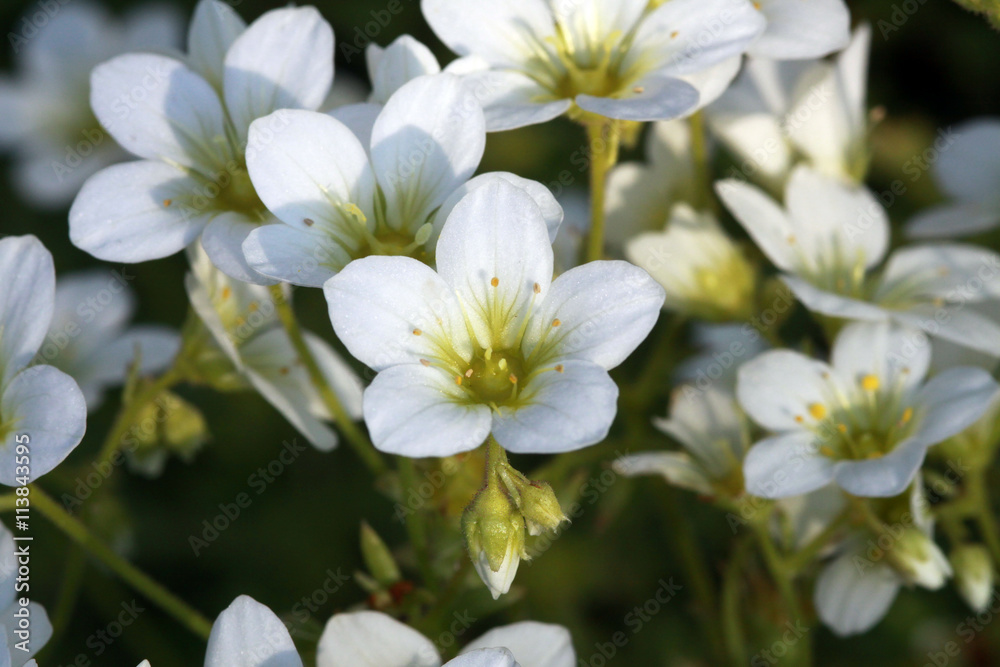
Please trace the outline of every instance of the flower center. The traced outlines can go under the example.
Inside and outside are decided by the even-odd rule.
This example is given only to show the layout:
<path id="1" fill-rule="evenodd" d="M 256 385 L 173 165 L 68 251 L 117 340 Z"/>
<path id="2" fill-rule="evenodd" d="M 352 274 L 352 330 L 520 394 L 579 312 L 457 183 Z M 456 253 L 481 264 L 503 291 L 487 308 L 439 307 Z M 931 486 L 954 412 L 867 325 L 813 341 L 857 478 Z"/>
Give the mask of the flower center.
<path id="1" fill-rule="evenodd" d="M 266 213 L 266 208 L 256 192 L 245 166 L 242 163 L 228 173 L 228 183 L 225 183 L 225 176 L 219 177 L 221 190 L 219 197 L 219 208 L 241 213 L 251 218 L 262 218 Z"/>
<path id="2" fill-rule="evenodd" d="M 516 399 L 520 388 L 526 379 L 524 358 L 519 352 L 509 351 L 495 351 L 488 349 L 474 356 L 464 377 L 462 384 L 483 403 L 499 405 L 508 404 Z"/>

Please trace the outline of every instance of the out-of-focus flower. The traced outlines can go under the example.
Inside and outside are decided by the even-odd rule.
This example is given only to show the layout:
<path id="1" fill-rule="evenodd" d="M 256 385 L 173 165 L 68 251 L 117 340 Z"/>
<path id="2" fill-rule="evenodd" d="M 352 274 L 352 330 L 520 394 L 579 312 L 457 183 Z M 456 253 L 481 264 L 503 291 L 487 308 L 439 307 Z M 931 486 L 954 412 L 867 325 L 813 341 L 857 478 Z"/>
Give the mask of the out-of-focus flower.
<path id="1" fill-rule="evenodd" d="M 927 509 L 922 487 L 918 482 L 907 495 L 885 501 L 890 507 L 880 529 L 875 535 L 870 528 L 848 537 L 840 547 L 840 553 L 824 567 L 817 580 L 814 596 L 814 603 L 820 620 L 840 637 L 866 632 L 884 617 L 902 585 L 939 589 L 952 573 L 948 560 L 933 540 L 933 524 Z M 896 505 L 905 504 L 902 513 Z"/>
<path id="2" fill-rule="evenodd" d="M 498 179 L 469 193 L 453 208 L 437 245 L 437 272 L 408 257 L 369 257 L 353 262 L 324 286 L 334 329 L 352 354 L 379 373 L 365 392 L 364 412 L 374 444 L 382 450 L 411 457 L 445 456 L 477 448 L 491 432 L 502 446 L 510 451 L 535 453 L 569 451 L 603 440 L 616 413 L 617 388 L 607 371 L 621 363 L 650 332 L 658 316 L 664 292 L 644 271 L 625 262 L 595 262 L 570 270 L 553 281 L 553 254 L 545 218 L 535 200 L 522 189 Z"/>
<path id="3" fill-rule="evenodd" d="M 871 35 L 870 26 L 862 25 L 855 32 L 850 45 L 832 63 L 824 61 L 779 61 L 757 58 L 749 59 L 743 72 L 725 94 L 707 110 L 712 132 L 740 159 L 739 167 L 744 177 L 755 178 L 772 189 L 780 190 L 795 164 L 800 160 L 823 174 L 850 182 L 862 181 L 868 163 L 866 97 L 868 58 Z"/>
<path id="4" fill-rule="evenodd" d="M 337 444 L 337 436 L 323 421 L 332 419 L 281 323 L 269 289 L 235 280 L 218 270 L 203 251 L 195 247 L 190 251 L 192 268 L 186 283 L 192 306 L 211 333 L 216 344 L 246 380 L 319 450 L 330 450 Z M 314 335 L 306 333 L 306 342 L 330 385 L 352 418 L 361 416 L 361 380 L 326 342 Z"/>
<path id="5" fill-rule="evenodd" d="M 986 117 L 968 121 L 953 128 L 954 142 L 939 154 L 931 169 L 935 180 L 951 201 L 931 208 L 917 215 L 907 224 L 906 231 L 909 236 L 915 238 L 955 237 L 974 234 L 996 228 L 1000 223 L 1000 164 L 1000 118 Z"/>
<path id="6" fill-rule="evenodd" d="M 742 54 L 762 32 L 767 20 L 751 3 L 725 0 L 672 0 L 650 9 L 648 0 L 593 0 L 551 3 L 535 0 L 469 4 L 460 0 L 422 0 L 423 13 L 435 32 L 453 51 L 482 65 L 482 71 L 468 74 L 486 110 L 488 130 L 499 131 L 544 122 L 570 111 L 626 120 L 647 121 L 680 117 L 697 109 L 700 90 L 685 79 Z M 739 64 L 729 64 L 731 78 Z M 729 20 L 718 20 L 723 12 Z"/>
<path id="7" fill-rule="evenodd" d="M 35 359 L 35 363 L 45 363 L 60 369 L 75 379 L 87 400 L 88 410 L 94 410 L 102 404 L 106 389 L 124 382 L 133 362 L 140 359 L 139 374 L 150 374 L 165 369 L 178 352 L 180 339 L 176 331 L 164 326 L 142 325 L 126 328 L 135 308 L 135 298 L 121 273 L 95 270 L 62 276 L 57 280 L 53 316 L 45 341 Z"/>
<path id="8" fill-rule="evenodd" d="M 625 251 L 627 259 L 648 272 L 666 291 L 665 309 L 712 321 L 740 321 L 748 319 L 754 306 L 757 281 L 756 271 L 733 240 L 726 234 L 711 214 L 699 214 L 686 204 L 678 204 L 673 210 L 664 231 L 639 234 L 627 243 Z"/>
<path id="9" fill-rule="evenodd" d="M 545 211 L 551 243 L 563 214 L 551 193 L 541 185 L 508 173 L 490 173 L 471 179 L 485 150 L 486 134 L 481 108 L 457 77 L 447 74 L 421 77 L 403 86 L 380 112 L 373 128 L 369 152 L 346 126 L 331 117 L 316 112 L 284 110 L 254 123 L 251 129 L 248 168 L 260 198 L 283 223 L 256 228 L 243 245 L 248 263 L 262 274 L 296 284 L 318 287 L 353 260 L 371 255 L 404 255 L 433 264 L 437 239 L 447 215 L 464 194 L 497 180 L 513 183 L 528 192 Z M 282 129 L 272 130 L 278 117 L 290 120 Z"/>
<path id="10" fill-rule="evenodd" d="M 249 268 L 241 247 L 249 232 L 261 225 L 276 222 L 256 193 L 246 170 L 247 135 L 251 122 L 280 109 L 316 109 L 324 102 L 333 80 L 333 31 L 313 7 L 277 9 L 266 13 L 247 27 L 230 6 L 218 0 L 200 0 L 190 28 L 187 60 L 145 53 L 125 54 L 102 64 L 93 71 L 91 101 L 97 118 L 127 151 L 143 159 L 107 168 L 88 179 L 70 210 L 70 235 L 75 245 L 102 260 L 139 263 L 175 254 L 201 235 L 201 243 L 215 265 L 236 279 L 263 284 L 274 282 Z M 273 115 L 271 129 L 277 130 L 289 121 L 287 116 Z"/>
<path id="11" fill-rule="evenodd" d="M 630 476 L 660 474 L 670 483 L 706 496 L 738 497 L 743 491 L 743 458 L 750 443 L 750 426 L 737 403 L 734 395 L 725 389 L 713 386 L 703 390 L 688 385 L 679 387 L 672 398 L 669 418 L 654 420 L 655 426 L 683 446 L 684 452 L 646 452 L 619 458 L 613 466 L 619 474 Z"/>
<path id="12" fill-rule="evenodd" d="M 86 2 L 60 3 L 48 21 L 38 29 L 25 18 L 21 32 L 9 34 L 19 69 L 14 77 L 0 79 L 0 149 L 13 151 L 15 158 L 13 175 L 17 190 L 37 206 L 60 207 L 69 204 L 87 178 L 104 167 L 127 158 L 127 154 L 101 128 L 90 107 L 90 73 L 95 66 L 113 56 L 132 51 L 166 51 L 179 45 L 182 30 L 179 18 L 168 6 L 143 5 L 120 19 L 110 16 L 99 6 Z"/>
<path id="13" fill-rule="evenodd" d="M 995 580 L 994 568 L 991 557 L 985 546 L 977 544 L 961 544 L 954 548 L 949 555 L 950 563 L 954 573 L 957 587 L 960 594 L 970 608 L 977 612 L 983 612 L 987 607 L 993 592 Z"/>
<path id="14" fill-rule="evenodd" d="M 614 167 L 608 177 L 606 207 L 608 244 L 621 251 L 629 239 L 643 232 L 662 229 L 676 203 L 684 202 L 695 205 L 699 196 L 696 186 L 689 125 L 682 121 L 664 121 L 651 124 L 646 141 L 647 163 L 625 162 Z"/>
<path id="15" fill-rule="evenodd" d="M 806 3 L 799 0 L 759 0 L 753 4 L 765 15 L 767 23 L 763 34 L 746 50 L 749 56 L 779 60 L 792 60 L 821 57 L 846 47 L 850 38 L 850 12 L 843 0 L 810 0 Z"/>
<path id="16" fill-rule="evenodd" d="M 1000 357 L 1000 326 L 967 305 L 1000 298 L 1000 254 L 975 245 L 939 244 L 900 248 L 891 254 L 881 271 L 873 272 L 888 251 L 889 219 L 874 195 L 866 188 L 846 185 L 800 166 L 793 173 L 785 191 L 785 209 L 756 187 L 730 178 L 717 184 L 717 191 L 728 208 L 772 262 L 783 272 L 782 278 L 798 299 L 812 311 L 832 318 L 873 321 L 893 320 L 978 351 Z"/>
<path id="17" fill-rule="evenodd" d="M 76 382 L 64 372 L 48 365 L 31 365 L 44 341 L 52 319 L 55 297 L 55 272 L 51 254 L 33 235 L 0 239 L 0 387 L 0 484 L 22 486 L 17 479 L 34 481 L 57 466 L 81 442 L 86 426 L 86 401 Z M 30 466 L 17 465 L 18 448 L 29 450 Z"/>
<path id="18" fill-rule="evenodd" d="M 919 331 L 888 323 L 856 323 L 844 328 L 834 343 L 830 365 L 790 350 L 770 350 L 740 367 L 736 395 L 747 414 L 761 426 L 777 434 L 756 442 L 745 458 L 744 469 L 747 491 L 756 496 L 779 498 L 806 493 L 833 482 L 855 496 L 877 497 L 898 495 L 912 482 L 930 447 L 964 430 L 982 415 L 998 392 L 998 384 L 983 370 L 976 368 L 954 368 L 922 383 L 930 362 L 930 343 Z"/>

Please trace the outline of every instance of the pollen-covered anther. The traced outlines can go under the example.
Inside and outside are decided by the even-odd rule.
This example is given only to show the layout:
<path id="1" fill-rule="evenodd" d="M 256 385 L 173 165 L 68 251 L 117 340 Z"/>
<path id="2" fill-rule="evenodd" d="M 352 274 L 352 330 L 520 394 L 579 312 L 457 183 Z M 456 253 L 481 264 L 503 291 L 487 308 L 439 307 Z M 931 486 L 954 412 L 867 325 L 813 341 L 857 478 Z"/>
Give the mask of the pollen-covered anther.
<path id="1" fill-rule="evenodd" d="M 426 359 L 420 359 L 420 362 L 423 366 L 428 367 L 431 365 L 430 361 L 429 361 Z"/>
<path id="2" fill-rule="evenodd" d="M 540 294 L 541 290 L 541 289 L 540 285 L 536 282 L 533 286 L 533 290 L 535 294 Z"/>
<path id="3" fill-rule="evenodd" d="M 880 386 L 880 382 L 878 377 L 874 375 L 867 375 L 862 378 L 861 383 L 862 388 L 867 391 L 877 391 Z"/>
<path id="4" fill-rule="evenodd" d="M 810 405 L 809 404 L 808 409 L 810 414 L 814 419 L 819 420 L 823 419 L 827 413 L 825 406 L 819 403 L 814 403 Z"/>
<path id="5" fill-rule="evenodd" d="M 498 277 L 493 277 L 490 282 L 491 286 L 496 287 L 498 287 L 499 283 L 499 281 Z"/>
<path id="6" fill-rule="evenodd" d="M 795 422 L 800 424 L 804 422 L 804 417 L 801 415 L 796 415 L 794 418 Z"/>
<path id="7" fill-rule="evenodd" d="M 564 371 L 564 367 L 562 364 L 558 364 L 553 368 L 559 373 L 563 373 Z"/>
<path id="8" fill-rule="evenodd" d="M 561 325 L 561 320 L 560 320 L 557 318 L 552 321 L 552 327 L 557 327 Z"/>
<path id="9" fill-rule="evenodd" d="M 422 331 L 418 328 L 416 328 L 412 330 L 413 335 L 418 336 L 422 335 Z"/>
<path id="10" fill-rule="evenodd" d="M 847 425 L 843 424 L 837 424 L 836 427 L 839 432 L 843 434 L 848 432 Z"/>
<path id="11" fill-rule="evenodd" d="M 512 384 L 517 384 L 518 380 L 517 376 L 513 374 L 509 374 L 508 378 Z"/>
<path id="12" fill-rule="evenodd" d="M 221 295 L 223 299 L 228 299 L 230 298 L 232 294 L 232 289 L 227 286 L 222 289 Z"/>
<path id="13" fill-rule="evenodd" d="M 474 372 L 473 368 L 469 368 L 465 373 L 465 377 L 467 378 L 471 378 L 473 376 Z"/>
<path id="14" fill-rule="evenodd" d="M 899 423 L 901 426 L 906 424 L 912 419 L 914 412 L 913 407 L 907 407 L 904 411 L 900 419 Z"/>
<path id="15" fill-rule="evenodd" d="M 163 202 L 162 201 L 164 207 L 169 207 L 172 203 L 172 199 L 164 199 Z"/>
<path id="16" fill-rule="evenodd" d="M 463 377 L 462 375 L 458 375 L 455 377 L 455 381 L 456 385 L 461 386 L 463 382 Z"/>
<path id="17" fill-rule="evenodd" d="M 502 370 L 506 370 L 508 366 L 507 360 L 505 358 L 501 358 L 498 363 L 498 367 Z"/>
<path id="18" fill-rule="evenodd" d="M 645 88 L 642 86 L 636 86 L 633 88 L 633 92 L 637 94 L 641 94 L 645 92 Z"/>

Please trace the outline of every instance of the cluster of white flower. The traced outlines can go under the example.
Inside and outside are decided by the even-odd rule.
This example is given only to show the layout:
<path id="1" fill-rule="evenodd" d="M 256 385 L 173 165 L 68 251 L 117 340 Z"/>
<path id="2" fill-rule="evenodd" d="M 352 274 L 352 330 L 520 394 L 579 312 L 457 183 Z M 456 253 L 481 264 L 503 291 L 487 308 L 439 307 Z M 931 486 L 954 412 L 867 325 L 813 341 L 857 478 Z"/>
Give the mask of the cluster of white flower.
<path id="1" fill-rule="evenodd" d="M 17 182 L 30 198 L 56 206 L 74 193 L 68 231 L 73 244 L 100 260 L 132 264 L 187 252 L 190 314 L 180 333 L 160 326 L 125 327 L 135 306 L 125 275 L 98 271 L 56 279 L 52 256 L 33 235 L 0 239 L 0 483 L 23 487 L 56 467 L 83 439 L 87 414 L 113 385 L 124 384 L 123 408 L 104 456 L 119 454 L 121 434 L 156 410 L 158 427 L 127 452 L 134 469 L 156 475 L 171 454 L 188 457 L 206 440 L 205 420 L 170 389 L 181 382 L 260 394 L 320 451 L 332 450 L 342 435 L 396 494 L 408 461 L 478 452 L 483 484 L 461 502 L 461 526 L 474 568 L 495 599 L 509 591 L 530 537 L 557 530 L 566 519 L 556 489 L 516 471 L 506 454 L 564 454 L 606 441 L 621 408 L 643 434 L 660 388 L 676 383 L 669 417 L 651 422 L 685 451 L 645 451 L 614 462 L 622 475 L 656 474 L 703 497 L 753 529 L 778 589 L 791 590 L 812 571 L 816 614 L 838 635 L 865 631 L 885 614 L 901 584 L 939 589 L 951 575 L 972 607 L 985 607 L 1000 549 L 982 482 L 1000 438 L 1000 388 L 991 374 L 1000 358 L 1000 255 L 979 244 L 934 241 L 891 250 L 889 214 L 865 184 L 870 158 L 866 86 L 870 29 L 854 29 L 843 0 L 421 0 L 433 32 L 460 57 L 443 69 L 428 47 L 408 36 L 366 50 L 372 94 L 345 104 L 334 82 L 334 30 L 314 7 L 276 8 L 248 24 L 220 0 L 200 0 L 190 25 L 186 55 L 176 51 L 163 17 L 131 19 L 120 26 L 92 9 L 68 7 L 23 54 L 23 82 L 0 84 L 1 140 L 18 154 Z M 920 214 L 905 227 L 912 239 L 976 235 L 1000 225 L 1000 119 L 979 119 L 956 128 L 957 140 L 933 167 L 949 202 Z M 505 171 L 477 174 L 489 134 L 564 117 L 586 127 L 590 140 L 591 220 L 563 222 L 564 209 L 546 186 Z M 443 657 L 427 638 L 380 611 L 334 615 L 319 641 L 316 665 L 441 666 Z M 287 629 L 270 610 L 243 595 L 217 618 L 204 664 L 214 666 L 303 665 Z M 490 631 L 445 664 L 454 667 L 571 667 L 577 661 L 565 628 L 526 622 Z M 302 331 L 290 303 L 293 287 L 323 289 L 334 334 L 358 364 L 341 357 L 323 336 Z M 634 385 L 616 370 L 655 329 L 663 339 Z M 971 471 L 931 498 L 924 485 L 951 456 L 973 462 Z M 647 163 L 617 163 L 619 146 L 632 144 L 648 121 Z M 13 541 L 6 529 L 0 538 L 0 586 L 12 596 Z M 678 333 L 689 323 L 708 352 L 681 360 Z M 795 301 L 813 318 L 799 337 L 784 336 Z M 62 152 L 66 139 L 89 141 L 79 169 Z M 52 633 L 39 609 L 31 653 Z M 934 539 L 934 523 L 946 525 L 947 553 Z M 710 167 L 727 158 L 733 167 L 715 180 Z M 366 387 L 357 371 L 363 365 L 377 373 Z M 30 440 L 30 473 L 18 454 Z M 985 547 L 966 528 L 976 520 Z"/>

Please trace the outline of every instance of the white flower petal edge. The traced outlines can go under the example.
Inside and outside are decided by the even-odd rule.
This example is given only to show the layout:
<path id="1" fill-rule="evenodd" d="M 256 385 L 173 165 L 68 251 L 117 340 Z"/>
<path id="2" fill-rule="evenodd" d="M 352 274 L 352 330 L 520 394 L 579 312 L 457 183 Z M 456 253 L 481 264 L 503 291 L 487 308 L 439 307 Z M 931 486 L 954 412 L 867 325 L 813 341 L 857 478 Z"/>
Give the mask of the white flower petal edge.
<path id="1" fill-rule="evenodd" d="M 267 607 L 244 595 L 237 598 L 214 622 L 208 642 L 204 667 L 302 667 L 302 663 L 287 629 L 278 617 Z"/>
<path id="2" fill-rule="evenodd" d="M 767 19 L 767 26 L 763 34 L 747 51 L 751 56 L 781 60 L 819 58 L 846 47 L 850 39 L 850 13 L 843 0 L 811 0 L 805 3 L 798 0 L 760 0 L 759 7 Z"/>
<path id="3" fill-rule="evenodd" d="M 12 377 L 30 363 L 43 342 L 53 315 L 55 295 L 55 271 L 52 256 L 35 236 L 22 236 L 0 239 L 0 284 L 3 288 L 0 292 L 0 388 L 5 387 Z"/>
<path id="4" fill-rule="evenodd" d="M 562 626 L 529 621 L 525 621 L 493 629 L 468 644 L 461 653 L 466 654 L 476 650 L 487 648 L 507 648 L 517 661 L 525 667 L 573 667 L 576 663 L 576 657 L 569 631 Z"/>
<path id="5" fill-rule="evenodd" d="M 521 667 L 511 652 L 504 648 L 496 649 L 482 649 L 464 654 L 446 663 L 446 667 Z"/>
<path id="6" fill-rule="evenodd" d="M 871 628 L 883 618 L 888 611 L 902 584 L 900 577 L 885 563 L 876 563 L 861 573 L 854 560 L 860 556 L 856 550 L 848 550 L 826 566 L 818 578 L 814 594 L 814 602 L 820 619 L 838 635 L 843 637 L 861 633 Z"/>
<path id="7" fill-rule="evenodd" d="M 433 643 L 417 631 L 383 613 L 372 611 L 360 611 L 334 615 L 326 624 L 318 644 L 317 667 L 383 667 L 401 665 L 409 667 L 441 667 L 440 657 Z"/>

